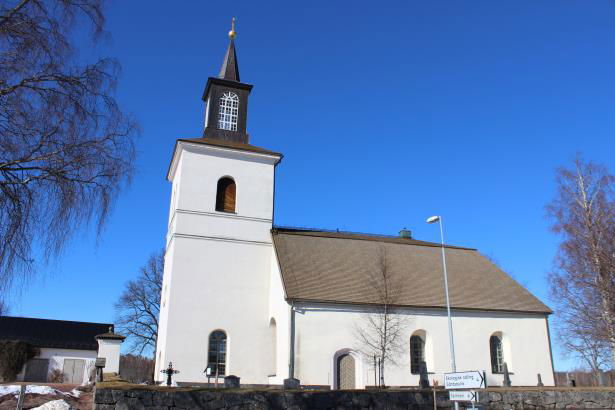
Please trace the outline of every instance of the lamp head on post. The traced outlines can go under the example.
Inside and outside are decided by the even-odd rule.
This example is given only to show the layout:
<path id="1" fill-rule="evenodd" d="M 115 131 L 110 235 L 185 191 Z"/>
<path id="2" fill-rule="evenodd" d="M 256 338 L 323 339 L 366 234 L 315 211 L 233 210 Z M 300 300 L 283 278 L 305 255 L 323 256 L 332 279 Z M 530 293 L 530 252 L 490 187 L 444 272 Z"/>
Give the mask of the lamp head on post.
<path id="1" fill-rule="evenodd" d="M 430 216 L 426 221 L 426 223 L 431 224 L 435 223 L 440 221 L 440 216 Z"/>

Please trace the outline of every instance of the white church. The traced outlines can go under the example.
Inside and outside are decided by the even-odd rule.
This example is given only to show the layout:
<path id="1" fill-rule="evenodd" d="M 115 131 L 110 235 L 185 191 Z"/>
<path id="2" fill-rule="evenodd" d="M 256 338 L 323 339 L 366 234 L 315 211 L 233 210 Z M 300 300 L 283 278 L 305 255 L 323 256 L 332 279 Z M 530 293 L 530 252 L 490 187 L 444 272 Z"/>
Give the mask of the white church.
<path id="1" fill-rule="evenodd" d="M 209 78 L 202 97 L 206 105 L 203 137 L 177 140 L 167 176 L 172 185 L 155 373 L 159 382 L 166 378 L 161 372 L 170 362 L 181 372 L 173 377 L 180 384 L 199 385 L 233 375 L 240 377 L 242 386 L 281 386 L 285 379 L 294 378 L 311 388 L 360 389 L 378 384 L 372 353 L 362 344 L 359 335 L 366 330 L 367 319 L 381 310 L 383 302 L 371 279 L 385 271 L 388 276 L 399 278 L 395 286 L 395 300 L 387 303 L 390 312 L 399 320 L 399 347 L 393 363 L 385 362 L 384 375 L 387 386 L 418 386 L 421 362 L 425 362 L 429 378 L 443 384 L 444 373 L 452 371 L 442 258 L 442 245 L 413 239 L 409 235 L 389 236 L 275 227 L 273 218 L 276 167 L 282 159 L 282 154 L 252 145 L 246 130 L 249 95 L 253 86 L 240 81 L 234 41 L 235 31 L 230 30 L 230 41 L 219 76 Z M 445 245 L 457 371 L 474 370 L 485 371 L 488 385 L 502 386 L 505 363 L 513 386 L 536 386 L 539 374 L 546 386 L 555 384 L 548 320 L 550 309 L 475 249 Z"/>

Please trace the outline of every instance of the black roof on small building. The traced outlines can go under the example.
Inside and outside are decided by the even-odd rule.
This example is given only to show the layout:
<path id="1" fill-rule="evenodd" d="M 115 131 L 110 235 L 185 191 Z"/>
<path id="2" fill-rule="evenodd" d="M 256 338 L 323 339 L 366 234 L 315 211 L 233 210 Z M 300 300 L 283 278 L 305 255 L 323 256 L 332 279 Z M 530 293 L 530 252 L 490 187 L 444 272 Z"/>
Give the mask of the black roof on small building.
<path id="1" fill-rule="evenodd" d="M 0 316 L 0 339 L 7 340 L 19 340 L 27 342 L 37 347 L 73 349 L 82 350 L 98 350 L 98 341 L 94 338 L 98 335 L 106 333 L 113 329 L 113 324 L 69 321 L 18 317 Z"/>

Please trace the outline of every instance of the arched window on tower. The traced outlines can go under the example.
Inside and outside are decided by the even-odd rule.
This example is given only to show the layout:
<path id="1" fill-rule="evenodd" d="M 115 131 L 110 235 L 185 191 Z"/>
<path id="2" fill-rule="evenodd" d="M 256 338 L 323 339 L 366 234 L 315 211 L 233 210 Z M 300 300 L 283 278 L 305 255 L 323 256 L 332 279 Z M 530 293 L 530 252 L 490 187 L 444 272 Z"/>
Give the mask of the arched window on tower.
<path id="1" fill-rule="evenodd" d="M 412 374 L 420 374 L 420 363 L 425 361 L 425 340 L 419 335 L 415 334 L 410 337 L 410 365 Z"/>
<path id="2" fill-rule="evenodd" d="M 238 95 L 232 92 L 225 92 L 220 99 L 218 127 L 220 129 L 232 131 L 237 131 L 239 98 Z"/>
<path id="3" fill-rule="evenodd" d="M 227 339 L 225 331 L 217 330 L 210 334 L 209 338 L 208 357 L 208 362 L 207 367 L 211 369 L 211 376 L 224 376 L 226 368 L 226 343 Z"/>
<path id="4" fill-rule="evenodd" d="M 218 182 L 217 186 L 216 203 L 215 210 L 221 212 L 235 212 L 236 198 L 236 185 L 233 179 L 229 177 L 222 177 Z"/>
<path id="5" fill-rule="evenodd" d="M 503 373 L 504 355 L 502 341 L 502 336 L 495 334 L 490 337 L 490 349 L 491 361 L 492 373 Z"/>

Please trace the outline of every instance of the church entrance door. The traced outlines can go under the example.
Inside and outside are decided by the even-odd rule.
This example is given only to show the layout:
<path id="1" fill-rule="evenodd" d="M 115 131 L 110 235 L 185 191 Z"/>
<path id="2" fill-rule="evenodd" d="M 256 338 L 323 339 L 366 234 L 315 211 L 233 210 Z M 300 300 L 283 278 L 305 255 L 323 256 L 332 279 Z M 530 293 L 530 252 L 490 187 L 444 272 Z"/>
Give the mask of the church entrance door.
<path id="1" fill-rule="evenodd" d="M 337 360 L 337 383 L 338 389 L 355 389 L 355 359 L 349 354 L 344 354 L 339 356 Z"/>

